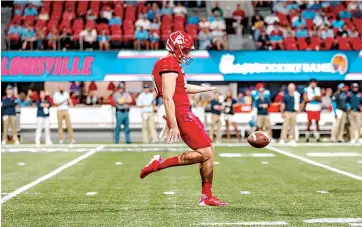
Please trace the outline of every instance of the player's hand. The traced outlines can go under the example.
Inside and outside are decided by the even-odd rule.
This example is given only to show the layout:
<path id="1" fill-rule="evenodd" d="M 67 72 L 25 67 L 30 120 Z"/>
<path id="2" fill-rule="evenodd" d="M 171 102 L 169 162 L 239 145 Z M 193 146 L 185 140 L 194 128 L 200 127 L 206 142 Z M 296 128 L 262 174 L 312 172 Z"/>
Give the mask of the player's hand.
<path id="1" fill-rule="evenodd" d="M 178 128 L 177 127 L 175 128 L 170 128 L 166 141 L 170 144 L 171 143 L 177 142 L 178 139 L 182 140 L 181 139 L 180 132 Z"/>

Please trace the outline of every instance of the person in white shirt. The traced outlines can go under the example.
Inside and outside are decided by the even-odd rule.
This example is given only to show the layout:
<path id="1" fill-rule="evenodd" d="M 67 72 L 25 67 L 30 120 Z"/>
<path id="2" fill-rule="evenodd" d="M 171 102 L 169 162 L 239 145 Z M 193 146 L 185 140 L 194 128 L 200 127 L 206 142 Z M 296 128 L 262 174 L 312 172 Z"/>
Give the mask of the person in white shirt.
<path id="1" fill-rule="evenodd" d="M 210 28 L 210 23 L 211 22 L 207 21 L 206 17 L 202 17 L 200 22 L 199 23 L 200 30 L 202 30 L 204 28 Z"/>
<path id="2" fill-rule="evenodd" d="M 83 42 L 84 48 L 85 49 L 91 49 L 95 48 L 95 43 L 97 39 L 97 34 L 96 30 L 91 27 L 88 27 L 80 33 L 80 37 Z"/>
<path id="3" fill-rule="evenodd" d="M 187 14 L 187 9 L 183 6 L 182 5 L 180 1 L 178 2 L 176 7 L 174 7 L 173 11 L 176 16 L 179 15 L 183 15 Z"/>
<path id="4" fill-rule="evenodd" d="M 156 142 L 157 140 L 155 121 L 154 109 L 155 99 L 154 95 L 150 88 L 148 84 L 144 84 L 144 90 L 137 98 L 136 103 L 138 107 L 142 108 L 141 114 L 142 114 L 143 127 L 142 128 L 143 136 L 143 140 L 144 144 L 149 142 L 149 138 L 151 135 L 152 142 Z"/>
<path id="5" fill-rule="evenodd" d="M 59 91 L 56 92 L 53 97 L 53 101 L 55 105 L 57 108 L 58 128 L 59 143 L 62 144 L 64 140 L 63 127 L 63 120 L 65 121 L 68 133 L 69 141 L 69 142 L 74 143 L 76 142 L 73 138 L 73 131 L 71 123 L 70 116 L 68 109 L 71 102 L 69 101 L 70 97 L 68 92 L 64 91 L 64 87 L 65 86 L 61 85 L 59 87 Z"/>
<path id="6" fill-rule="evenodd" d="M 107 8 L 105 9 L 100 13 L 103 15 L 104 19 L 105 18 L 109 20 L 112 18 L 112 10 L 108 8 Z"/>
<path id="7" fill-rule="evenodd" d="M 144 18 L 145 17 L 141 14 L 140 13 L 138 19 L 135 24 L 135 25 L 138 31 L 142 26 L 144 28 L 142 29 L 149 30 L 151 26 L 151 25 L 150 21 L 148 19 Z"/>
<path id="8" fill-rule="evenodd" d="M 216 17 L 215 21 L 213 21 L 210 25 L 210 29 L 213 30 L 225 30 L 226 28 L 225 21 L 220 19 L 220 17 Z"/>

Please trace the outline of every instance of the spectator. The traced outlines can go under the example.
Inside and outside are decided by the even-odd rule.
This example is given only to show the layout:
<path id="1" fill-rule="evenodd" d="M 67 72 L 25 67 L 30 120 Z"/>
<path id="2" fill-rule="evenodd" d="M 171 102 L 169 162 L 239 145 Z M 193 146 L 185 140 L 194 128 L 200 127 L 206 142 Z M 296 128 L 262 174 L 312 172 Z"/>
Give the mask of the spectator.
<path id="1" fill-rule="evenodd" d="M 57 108 L 58 129 L 58 133 L 59 141 L 60 144 L 63 144 L 64 139 L 63 128 L 63 121 L 65 121 L 67 129 L 70 144 L 71 143 L 75 143 L 75 141 L 73 138 L 73 131 L 70 118 L 69 109 L 69 105 L 71 105 L 70 101 L 70 97 L 68 92 L 64 91 L 64 87 L 63 85 L 59 85 L 59 91 L 58 91 L 54 94 L 53 99 L 54 103 Z"/>
<path id="2" fill-rule="evenodd" d="M 333 95 L 332 99 L 332 103 L 333 111 L 335 119 L 333 126 L 331 137 L 331 142 L 336 142 L 336 138 L 339 142 L 344 142 L 343 138 L 344 130 L 347 118 L 347 112 L 350 108 L 349 104 L 347 102 L 347 91 L 345 85 L 341 82 L 338 86 L 338 91 Z"/>
<path id="3" fill-rule="evenodd" d="M 115 24 L 118 25 L 122 25 L 122 21 L 120 17 L 115 15 L 113 15 L 113 16 L 109 21 L 108 23 L 110 26 Z"/>
<path id="4" fill-rule="evenodd" d="M 100 15 L 102 15 L 100 16 L 108 20 L 110 20 L 112 17 L 112 9 L 111 11 L 110 7 L 106 7 L 101 11 Z"/>
<path id="5" fill-rule="evenodd" d="M 45 33 L 44 29 L 43 29 L 39 27 L 37 27 L 36 30 L 36 46 L 37 48 L 35 49 L 42 50 L 44 49 L 43 44 L 44 39 L 45 41 Z"/>
<path id="6" fill-rule="evenodd" d="M 92 20 L 90 21 L 95 20 L 97 19 L 97 14 L 96 16 L 95 12 L 91 9 L 87 11 L 87 14 L 86 19 L 88 20 Z"/>
<path id="7" fill-rule="evenodd" d="M 173 11 L 171 7 L 169 2 L 166 2 L 165 7 L 161 9 L 161 13 L 162 17 L 164 15 L 172 15 Z"/>
<path id="8" fill-rule="evenodd" d="M 54 102 L 52 97 L 51 97 L 49 92 L 47 91 L 45 91 L 45 96 L 46 98 L 49 102 L 51 106 L 54 106 Z M 39 99 L 40 101 L 40 98 Z"/>
<path id="9" fill-rule="evenodd" d="M 13 140 L 15 144 L 19 144 L 19 142 L 17 134 L 17 130 L 16 121 L 17 121 L 16 116 L 16 99 L 14 96 L 13 86 L 9 85 L 6 88 L 6 95 L 2 100 L 2 110 L 3 126 L 3 130 L 2 145 L 5 145 L 7 141 L 9 128 L 10 126 L 12 133 L 12 140 Z"/>
<path id="10" fill-rule="evenodd" d="M 109 42 L 110 38 L 108 34 L 107 35 L 107 30 L 103 29 L 97 39 L 99 43 L 99 49 L 102 50 L 109 50 Z"/>
<path id="11" fill-rule="evenodd" d="M 21 36 L 22 32 L 23 32 L 23 28 L 19 25 L 19 23 L 15 21 L 13 24 L 14 25 L 11 25 L 8 31 L 8 35 L 16 35 Z"/>
<path id="12" fill-rule="evenodd" d="M 129 93 L 125 91 L 125 87 L 124 83 L 120 83 L 117 88 L 117 91 L 114 93 L 113 98 L 114 102 L 116 106 L 116 119 L 115 136 L 114 141 L 117 145 L 118 144 L 120 139 L 120 134 L 121 126 L 123 123 L 125 132 L 126 143 L 131 143 L 130 137 L 129 120 L 129 106 L 132 102 L 132 98 L 130 94 Z"/>
<path id="13" fill-rule="evenodd" d="M 250 89 L 246 89 L 245 92 L 244 99 L 244 103 L 247 105 L 252 105 L 253 102 Z"/>
<path id="14" fill-rule="evenodd" d="M 84 30 L 81 33 L 80 31 L 80 36 L 82 43 L 83 41 L 84 49 L 88 49 L 93 50 L 95 43 L 97 39 L 97 34 L 96 30 L 89 26 Z"/>
<path id="15" fill-rule="evenodd" d="M 282 145 L 288 138 L 288 133 L 289 135 L 291 145 L 296 143 L 294 139 L 295 137 L 295 131 L 297 114 L 300 110 L 300 101 L 301 95 L 295 90 L 295 86 L 292 82 L 288 86 L 288 93 L 284 95 L 283 99 L 282 100 L 281 108 L 282 118 L 284 118 L 284 120 L 281 135 L 281 140 L 279 141 Z"/>
<path id="16" fill-rule="evenodd" d="M 334 40 L 332 44 L 330 49 L 333 50 L 339 50 L 339 45 L 338 40 Z"/>
<path id="17" fill-rule="evenodd" d="M 42 8 L 38 16 L 38 20 L 44 21 L 48 21 L 49 19 L 49 13 L 44 9 L 46 8 Z"/>
<path id="18" fill-rule="evenodd" d="M 23 11 L 19 4 L 14 4 L 14 15 L 22 15 Z"/>
<path id="19" fill-rule="evenodd" d="M 212 31 L 211 36 L 212 34 L 212 39 L 213 45 L 215 45 L 217 50 L 219 50 L 226 49 L 227 43 L 226 44 L 227 40 L 226 33 L 224 31 L 215 29 L 217 30 Z"/>
<path id="20" fill-rule="evenodd" d="M 150 46 L 151 50 L 157 50 L 159 49 L 159 45 L 160 37 L 158 30 L 151 30 L 150 33 Z"/>
<path id="21" fill-rule="evenodd" d="M 34 29 L 28 24 L 26 24 L 24 30 L 23 28 L 21 38 L 23 42 L 22 48 L 24 51 L 27 47 L 28 42 L 30 44 L 30 48 L 32 51 L 33 47 L 33 43 L 36 39 Z"/>
<path id="22" fill-rule="evenodd" d="M 357 29 L 355 29 L 357 28 L 353 26 L 351 30 L 348 31 L 349 37 L 352 38 L 360 37 L 360 35 Z"/>
<path id="23" fill-rule="evenodd" d="M 312 29 L 309 33 L 309 36 L 312 37 L 318 37 L 319 36 L 319 32 L 317 26 L 315 25 L 313 25 Z"/>
<path id="24" fill-rule="evenodd" d="M 305 38 L 309 37 L 309 33 L 307 29 L 303 26 L 302 26 L 297 30 L 296 35 L 296 37 L 299 38 Z"/>
<path id="25" fill-rule="evenodd" d="M 27 95 L 23 92 L 20 93 L 19 96 L 16 101 L 18 106 L 21 108 L 24 107 L 30 107 L 32 103 L 31 99 L 30 98 L 30 89 Z"/>
<path id="26" fill-rule="evenodd" d="M 263 31 L 257 41 L 257 45 L 259 50 L 267 50 L 271 48 L 271 44 L 269 36 L 264 32 Z"/>
<path id="27" fill-rule="evenodd" d="M 207 50 L 211 48 L 212 46 L 211 39 L 212 41 L 212 36 L 208 28 L 204 28 L 199 32 L 198 36 L 199 44 L 199 49 L 202 50 Z"/>
<path id="28" fill-rule="evenodd" d="M 286 25 L 286 27 L 283 31 L 283 34 L 284 38 L 291 37 L 295 37 L 295 31 L 290 27 L 292 26 Z"/>
<path id="29" fill-rule="evenodd" d="M 145 18 L 144 17 L 142 14 L 140 14 L 138 19 L 135 24 L 135 25 L 138 31 L 141 27 L 145 30 L 149 30 L 151 25 L 149 20 Z"/>
<path id="30" fill-rule="evenodd" d="M 178 1 L 176 6 L 173 8 L 173 12 L 176 16 L 181 15 L 186 15 L 187 13 L 187 9 L 182 5 L 180 1 Z"/>
<path id="31" fill-rule="evenodd" d="M 38 12 L 36 8 L 33 4 L 29 4 L 28 7 L 25 8 L 24 12 L 24 16 L 38 16 Z"/>
<path id="32" fill-rule="evenodd" d="M 264 28 L 264 22 L 263 17 L 258 14 L 258 11 L 257 14 L 252 17 L 252 26 L 251 28 L 254 33 L 254 39 L 257 40 L 258 40 L 262 29 Z"/>
<path id="33" fill-rule="evenodd" d="M 237 103 L 237 102 L 232 96 L 231 92 L 229 90 L 226 95 L 226 97 L 224 101 L 224 115 L 226 130 L 226 136 L 229 141 L 230 139 L 230 128 L 229 130 L 230 124 L 233 126 L 236 138 L 239 140 L 240 140 L 240 135 L 237 124 L 234 119 L 234 108 Z"/>
<path id="34" fill-rule="evenodd" d="M 75 14 L 71 6 L 68 6 L 66 10 L 66 12 L 65 10 L 63 14 L 62 17 L 63 15 L 63 20 L 69 21 L 73 21 L 71 20 L 75 19 Z"/>
<path id="35" fill-rule="evenodd" d="M 195 25 L 199 24 L 200 20 L 199 16 L 199 12 L 196 8 L 196 10 L 194 10 L 194 14 L 189 16 L 188 17 L 188 24 L 195 24 Z"/>
<path id="36" fill-rule="evenodd" d="M 100 16 L 100 18 L 96 19 L 97 24 L 102 24 L 100 23 L 108 24 L 109 20 L 105 17 L 104 17 L 102 13 Z"/>
<path id="37" fill-rule="evenodd" d="M 71 34 L 70 34 L 68 29 L 65 26 L 62 31 L 62 32 L 59 37 L 60 45 L 61 50 L 66 51 L 64 50 L 71 49 L 72 47 L 72 43 L 73 43 L 71 38 Z"/>
<path id="38" fill-rule="evenodd" d="M 303 26 L 304 27 L 306 27 L 306 23 L 305 19 L 301 18 L 300 16 L 298 19 L 294 20 L 293 25 L 294 27 L 299 28 Z"/>
<path id="39" fill-rule="evenodd" d="M 48 47 L 52 49 L 52 50 L 56 50 L 57 48 L 57 37 L 58 39 L 57 31 L 55 27 L 53 27 L 47 37 L 48 43 Z"/>
<path id="40" fill-rule="evenodd" d="M 223 19 L 222 21 L 220 17 L 216 17 L 215 20 L 216 21 L 211 22 L 210 26 L 210 30 L 225 30 L 226 28 L 225 22 Z"/>
<path id="41" fill-rule="evenodd" d="M 340 29 L 338 29 L 337 34 L 337 36 L 342 37 L 347 37 L 350 31 L 347 26 L 346 24 Z"/>
<path id="42" fill-rule="evenodd" d="M 271 15 L 266 16 L 264 20 L 266 24 L 267 23 L 268 25 L 272 25 L 277 22 L 278 23 L 280 22 L 279 18 L 274 14 L 269 14 Z"/>
<path id="43" fill-rule="evenodd" d="M 221 136 L 222 138 L 221 131 L 221 111 L 223 111 L 225 109 L 219 99 L 220 98 L 220 94 L 217 90 L 214 94 L 214 98 L 212 99 L 210 104 L 211 106 L 211 114 L 212 112 L 211 118 L 210 137 L 213 141 L 217 143 L 221 142 Z M 216 133 L 216 140 L 214 140 L 214 136 Z M 215 132 L 215 128 L 216 126 L 216 130 Z"/>
<path id="44" fill-rule="evenodd" d="M 275 4 L 274 3 L 273 11 L 276 12 L 280 13 L 281 14 L 288 15 L 290 10 L 288 6 L 287 8 L 287 2 L 283 2 L 281 1 L 279 2 Z"/>
<path id="45" fill-rule="evenodd" d="M 314 19 L 314 18 L 316 15 L 315 11 L 311 9 L 305 9 L 307 10 L 303 10 L 301 14 L 301 17 L 304 19 Z"/>
<path id="46" fill-rule="evenodd" d="M 352 16 L 351 12 L 346 9 L 347 10 L 343 10 L 338 13 L 340 14 L 338 14 L 341 19 L 351 19 L 352 17 Z"/>
<path id="47" fill-rule="evenodd" d="M 347 101 L 350 107 L 350 111 L 348 115 L 348 119 L 350 123 L 350 129 L 351 143 L 353 143 L 357 142 L 362 143 L 362 139 L 360 138 L 361 134 L 361 126 L 362 128 L 361 119 L 362 99 L 362 93 L 360 92 L 358 83 L 353 83 L 351 87 L 352 87 L 352 91 L 349 92 L 348 95 Z"/>
<path id="48" fill-rule="evenodd" d="M 343 27 L 345 23 L 343 20 L 342 21 L 338 15 L 335 20 L 333 20 L 331 24 L 334 28 L 338 28 L 339 29 Z"/>
<path id="49" fill-rule="evenodd" d="M 70 100 L 71 106 L 75 106 L 79 104 L 79 98 L 77 94 L 77 93 L 72 91 L 71 93 L 70 91 Z"/>
<path id="50" fill-rule="evenodd" d="M 211 22 L 207 21 L 206 17 L 202 17 L 200 22 L 199 23 L 199 27 L 200 29 L 207 28 L 209 29 L 210 27 L 210 23 Z"/>
<path id="51" fill-rule="evenodd" d="M 153 30 L 159 30 L 161 25 L 160 18 L 158 17 L 154 17 L 150 26 L 150 29 Z"/>
<path id="52" fill-rule="evenodd" d="M 79 87 L 76 83 L 77 82 L 72 81 L 69 89 L 71 93 L 72 92 L 78 93 L 80 88 Z"/>
<path id="53" fill-rule="evenodd" d="M 329 88 L 325 89 L 325 91 L 324 95 L 323 95 L 322 94 L 321 100 L 321 109 L 323 110 L 327 110 L 329 111 L 332 105 L 332 97 L 331 99 L 333 92 L 334 91 L 330 88 Z M 322 88 L 321 93 L 323 94 L 323 89 Z"/>
<path id="54" fill-rule="evenodd" d="M 91 81 L 88 87 L 88 91 L 97 91 L 98 90 L 97 85 L 94 81 Z"/>
<path id="55" fill-rule="evenodd" d="M 143 124 L 142 130 L 143 134 L 143 142 L 148 144 L 150 136 L 153 143 L 157 141 L 156 129 L 155 120 L 154 110 L 155 100 L 154 94 L 151 91 L 148 84 L 144 84 L 143 88 L 144 88 L 143 92 L 138 95 L 136 103 L 137 107 L 142 108 L 141 113 L 142 120 Z"/>
<path id="56" fill-rule="evenodd" d="M 316 15 L 313 20 L 314 25 L 316 25 L 318 27 L 322 26 L 326 24 L 329 24 L 329 22 L 327 18 L 323 18 L 319 13 L 316 13 Z"/>
<path id="57" fill-rule="evenodd" d="M 332 26 L 322 26 L 320 29 L 319 35 L 323 40 L 327 38 L 334 38 L 334 32 L 332 28 L 330 27 Z"/>
<path id="58" fill-rule="evenodd" d="M 136 50 L 142 49 L 142 46 L 145 46 L 148 51 L 149 48 L 149 44 L 148 40 L 149 38 L 149 34 L 147 30 L 144 30 L 143 26 L 142 28 L 141 26 L 140 30 L 136 31 L 135 35 L 134 48 Z"/>
<path id="59" fill-rule="evenodd" d="M 283 86 L 284 87 L 280 88 L 279 92 L 276 96 L 274 100 L 274 102 L 275 102 L 279 104 L 281 104 L 284 98 L 285 92 L 284 93 L 285 87 Z"/>
<path id="60" fill-rule="evenodd" d="M 244 100 L 244 96 L 243 93 L 239 92 L 238 94 L 237 103 L 241 104 L 245 104 Z"/>
<path id="61" fill-rule="evenodd" d="M 264 88 L 260 88 L 259 91 L 259 96 L 256 100 L 257 116 L 256 125 L 257 123 L 257 130 L 266 131 L 268 131 L 270 138 L 272 135 L 270 126 L 270 122 L 268 110 L 267 110 L 270 105 L 270 99 L 266 97 L 265 96 L 264 92 L 265 90 Z"/>
<path id="62" fill-rule="evenodd" d="M 42 132 L 43 125 L 44 126 L 45 136 L 45 142 L 48 146 L 49 145 L 53 144 L 50 138 L 50 126 L 49 113 L 49 109 L 51 105 L 45 94 L 44 90 L 40 91 L 40 100 L 36 102 L 37 108 L 37 123 L 35 137 L 35 144 L 39 146 Z"/>
<path id="63" fill-rule="evenodd" d="M 147 17 L 151 22 L 156 16 L 160 15 L 161 12 L 157 4 L 157 3 L 154 2 L 152 5 L 152 7 L 148 12 Z"/>
<path id="64" fill-rule="evenodd" d="M 223 17 L 223 11 L 219 6 L 219 2 L 215 2 L 215 6 L 216 7 L 212 8 L 211 12 L 214 13 L 216 12 L 218 16 Z"/>
<path id="65" fill-rule="evenodd" d="M 90 90 L 88 95 L 87 95 L 85 104 L 88 105 L 97 105 L 98 103 L 98 98 L 95 94 L 95 90 Z"/>
<path id="66" fill-rule="evenodd" d="M 215 13 L 214 11 L 210 17 L 209 15 L 208 21 L 211 23 L 216 20 L 217 17 L 219 17 L 218 13 L 216 10 Z"/>

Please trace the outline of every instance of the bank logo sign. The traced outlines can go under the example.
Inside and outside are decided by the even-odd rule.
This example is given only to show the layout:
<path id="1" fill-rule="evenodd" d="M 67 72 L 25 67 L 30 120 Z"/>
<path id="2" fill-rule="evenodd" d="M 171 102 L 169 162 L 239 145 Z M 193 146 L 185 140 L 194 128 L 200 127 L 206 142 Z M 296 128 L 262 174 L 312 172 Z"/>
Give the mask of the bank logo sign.
<path id="1" fill-rule="evenodd" d="M 219 69 L 222 74 L 241 74 L 245 75 L 247 74 L 270 73 L 338 73 L 342 75 L 346 74 L 348 70 L 348 61 L 346 56 L 342 54 L 337 54 L 333 56 L 331 62 L 321 63 L 252 63 L 247 62 L 240 64 L 235 62 L 235 56 L 231 54 L 225 54 L 221 57 L 219 65 Z"/>

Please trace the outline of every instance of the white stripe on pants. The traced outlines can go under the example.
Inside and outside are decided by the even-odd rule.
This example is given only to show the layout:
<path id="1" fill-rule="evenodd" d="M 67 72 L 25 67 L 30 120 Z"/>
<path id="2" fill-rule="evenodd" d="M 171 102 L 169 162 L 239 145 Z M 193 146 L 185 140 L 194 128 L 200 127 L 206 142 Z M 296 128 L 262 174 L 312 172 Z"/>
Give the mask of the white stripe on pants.
<path id="1" fill-rule="evenodd" d="M 51 141 L 50 136 L 50 122 L 49 117 L 37 117 L 37 123 L 35 137 L 35 141 L 36 143 L 40 143 L 41 136 L 42 132 L 43 125 L 44 125 L 45 133 L 45 140 L 47 143 Z"/>

